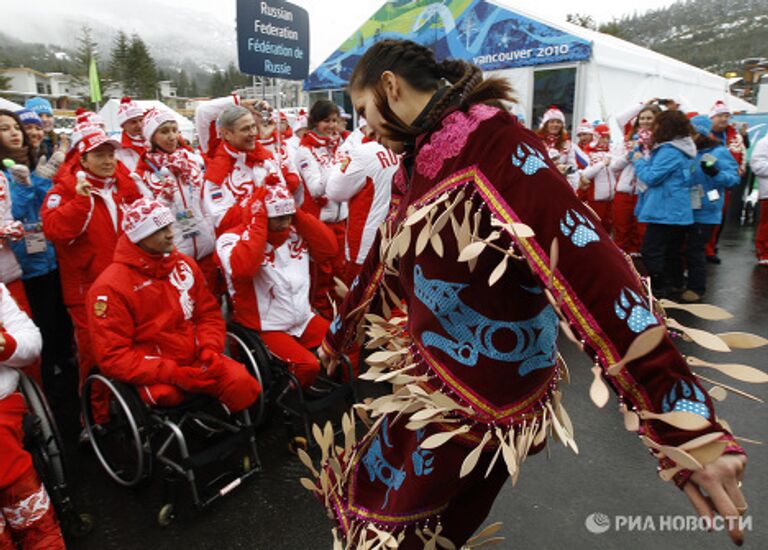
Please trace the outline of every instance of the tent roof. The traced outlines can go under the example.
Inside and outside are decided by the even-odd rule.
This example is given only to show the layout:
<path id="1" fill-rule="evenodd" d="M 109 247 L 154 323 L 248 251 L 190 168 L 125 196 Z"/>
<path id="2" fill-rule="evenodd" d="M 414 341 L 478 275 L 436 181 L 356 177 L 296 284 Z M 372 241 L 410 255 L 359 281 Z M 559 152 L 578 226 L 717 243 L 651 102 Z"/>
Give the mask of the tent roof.
<path id="1" fill-rule="evenodd" d="M 8 110 L 16 111 L 22 109 L 23 106 L 9 100 L 0 97 L 0 108 Z"/>
<path id="2" fill-rule="evenodd" d="M 593 60 L 599 66 L 693 86 L 699 86 L 712 90 L 722 90 L 722 95 L 727 96 L 727 79 L 691 65 L 616 37 L 564 22 L 555 22 L 519 9 L 509 0 L 394 0 L 386 3 L 309 76 L 304 86 L 307 90 L 333 89 L 345 86 L 353 68 L 364 51 L 376 41 L 386 38 L 407 38 L 429 46 L 435 51 L 437 58 L 458 57 L 474 63 L 485 71 L 568 62 Z M 754 110 L 755 106 L 729 95 L 727 101 L 733 110 Z"/>
<path id="3" fill-rule="evenodd" d="M 406 38 L 427 46 L 434 51 L 438 60 L 449 58 L 465 59 L 478 65 L 484 70 L 492 70 L 564 62 L 582 61 L 590 59 L 592 52 L 590 42 L 567 31 L 499 4 L 485 0 L 395 0 L 387 2 L 350 37 L 322 64 L 313 71 L 305 82 L 305 90 L 317 90 L 339 88 L 346 84 L 357 61 L 372 44 L 387 38 Z"/>

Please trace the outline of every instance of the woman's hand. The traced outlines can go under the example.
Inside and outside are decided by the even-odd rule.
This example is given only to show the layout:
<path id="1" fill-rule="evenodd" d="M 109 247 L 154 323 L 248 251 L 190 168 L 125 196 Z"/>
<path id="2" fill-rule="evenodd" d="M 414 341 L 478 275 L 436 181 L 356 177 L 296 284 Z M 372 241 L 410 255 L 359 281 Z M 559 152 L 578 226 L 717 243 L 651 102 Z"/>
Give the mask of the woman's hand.
<path id="1" fill-rule="evenodd" d="M 744 514 L 747 509 L 747 504 L 740 487 L 747 461 L 746 455 L 724 455 L 706 465 L 703 470 L 694 472 L 683 489 L 698 514 L 702 517 L 714 518 L 715 512 L 723 517 L 732 541 L 739 546 L 743 544 L 743 533 L 739 528 L 739 517 Z"/>
<path id="2" fill-rule="evenodd" d="M 340 362 L 337 357 L 331 357 L 321 346 L 318 350 L 318 357 L 320 361 L 321 367 L 324 368 L 328 376 L 329 377 L 333 377 Z"/>

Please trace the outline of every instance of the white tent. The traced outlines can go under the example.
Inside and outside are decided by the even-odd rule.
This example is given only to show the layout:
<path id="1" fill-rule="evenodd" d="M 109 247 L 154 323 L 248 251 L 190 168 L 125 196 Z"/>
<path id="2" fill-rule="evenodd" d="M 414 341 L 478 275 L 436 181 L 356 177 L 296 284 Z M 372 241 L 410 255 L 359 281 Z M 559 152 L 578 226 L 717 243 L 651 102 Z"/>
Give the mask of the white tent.
<path id="1" fill-rule="evenodd" d="M 486 73 L 501 76 L 511 82 L 518 102 L 512 109 L 534 127 L 549 104 L 558 104 L 574 126 L 583 118 L 590 120 L 606 119 L 636 104 L 654 98 L 670 98 L 679 102 L 686 111 L 708 112 L 717 99 L 723 100 L 735 111 L 755 112 L 756 106 L 729 95 L 728 81 L 724 78 L 621 39 L 567 23 L 560 23 L 519 10 L 511 0 L 436 0 L 431 3 L 387 2 L 308 77 L 304 86 L 315 98 L 326 93 L 338 103 L 340 96 L 333 91 L 343 89 L 360 57 L 374 43 L 385 38 L 408 38 L 432 49 L 438 59 L 451 58 L 464 59 L 478 66 Z"/>
<path id="2" fill-rule="evenodd" d="M 153 108 L 170 110 L 173 113 L 178 124 L 180 132 L 186 141 L 192 143 L 194 139 L 195 127 L 192 122 L 160 101 L 154 100 L 135 100 L 137 104 L 145 110 Z M 113 135 L 119 135 L 122 131 L 117 119 L 117 112 L 119 105 L 119 101 L 115 99 L 110 99 L 102 108 L 98 114 L 104 119 L 108 134 Z"/>
<path id="3" fill-rule="evenodd" d="M 0 97 L 0 109 L 4 109 L 14 111 L 14 112 L 23 108 L 23 106 L 15 103 L 11 101 Z"/>

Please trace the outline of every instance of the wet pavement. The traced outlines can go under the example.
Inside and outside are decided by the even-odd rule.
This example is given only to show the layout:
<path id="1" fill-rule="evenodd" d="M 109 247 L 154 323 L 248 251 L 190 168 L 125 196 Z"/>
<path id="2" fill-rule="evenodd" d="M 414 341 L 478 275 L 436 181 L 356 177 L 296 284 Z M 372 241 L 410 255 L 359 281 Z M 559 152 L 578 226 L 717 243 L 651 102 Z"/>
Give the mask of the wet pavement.
<path id="1" fill-rule="evenodd" d="M 578 457 L 558 443 L 551 443 L 549 460 L 544 452 L 525 462 L 518 486 L 503 489 L 487 521 L 504 521 L 502 549 L 558 548 L 678 550 L 682 548 L 719 549 L 731 546 L 726 534 L 674 529 L 681 520 L 661 517 L 694 515 L 684 494 L 655 475 L 655 463 L 635 436 L 625 431 L 613 399 L 603 411 L 596 408 L 587 396 L 591 377 L 589 360 L 566 341 L 561 348 L 571 370 L 572 384 L 565 388 L 565 404 L 572 417 L 580 450 Z M 79 506 L 96 517 L 94 532 L 82 539 L 68 541 L 70 550 L 184 549 L 188 550 L 238 549 L 265 550 L 331 548 L 330 525 L 321 506 L 297 482 L 305 473 L 303 466 L 286 451 L 287 437 L 278 418 L 259 433 L 258 440 L 264 471 L 201 513 L 182 509 L 173 523 L 165 528 L 156 527 L 156 516 L 164 496 L 159 474 L 151 485 L 135 491 L 118 487 L 105 476 L 89 449 L 73 449 L 69 457 Z M 728 227 L 719 244 L 723 265 L 709 265 L 710 281 L 706 301 L 729 309 L 736 318 L 716 323 L 696 320 L 682 313 L 674 316 L 683 323 L 720 332 L 744 329 L 768 337 L 768 269 L 756 267 L 752 250 L 753 228 Z M 768 445 L 746 445 L 749 461 L 744 487 L 752 522 L 743 548 L 768 548 Z M 731 394 L 717 406 L 718 414 L 729 421 L 737 435 L 768 442 L 768 407 Z M 768 371 L 767 349 L 733 352 L 727 356 L 687 346 L 683 350 L 710 361 L 747 363 Z M 585 528 L 586 518 L 594 513 L 603 513 L 612 521 L 608 532 L 594 535 Z M 727 377 L 704 373 L 768 400 L 767 387 L 736 382 Z M 624 524 L 617 531 L 617 523 L 631 518 L 642 519 L 644 530 Z"/>

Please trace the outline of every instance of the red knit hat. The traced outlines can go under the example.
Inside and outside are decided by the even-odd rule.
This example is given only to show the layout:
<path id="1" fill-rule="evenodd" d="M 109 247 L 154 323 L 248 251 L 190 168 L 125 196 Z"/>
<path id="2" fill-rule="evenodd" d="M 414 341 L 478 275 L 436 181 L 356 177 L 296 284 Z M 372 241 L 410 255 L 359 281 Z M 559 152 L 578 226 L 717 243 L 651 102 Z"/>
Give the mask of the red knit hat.
<path id="1" fill-rule="evenodd" d="M 604 124 L 600 124 L 594 127 L 594 133 L 602 137 L 610 137 L 610 129 L 608 125 Z"/>
<path id="2" fill-rule="evenodd" d="M 116 149 L 120 148 L 121 146 L 120 142 L 110 137 L 102 130 L 96 127 L 94 130 L 84 134 L 77 144 L 77 150 L 82 154 L 86 153 L 95 149 L 104 144 L 110 144 Z"/>
<path id="3" fill-rule="evenodd" d="M 711 118 L 720 114 L 732 114 L 731 111 L 724 101 L 718 99 L 713 106 L 710 112 L 709 117 Z"/>
<path id="4" fill-rule="evenodd" d="M 287 188 L 283 184 L 266 185 L 266 195 L 264 201 L 266 205 L 268 218 L 271 218 L 295 214 L 296 210 L 295 200 Z"/>
<path id="5" fill-rule="evenodd" d="M 166 108 L 150 108 L 144 115 L 142 122 L 142 132 L 144 137 L 147 142 L 150 142 L 153 135 L 162 124 L 169 122 L 176 121 L 174 113 Z"/>
<path id="6" fill-rule="evenodd" d="M 548 121 L 553 120 L 560 120 L 564 125 L 566 121 L 563 113 L 557 106 L 553 105 L 544 113 L 540 124 L 540 128 L 544 127 Z"/>

